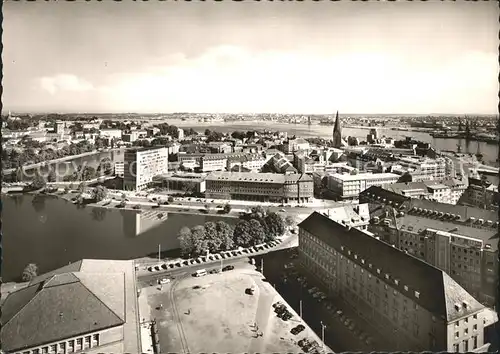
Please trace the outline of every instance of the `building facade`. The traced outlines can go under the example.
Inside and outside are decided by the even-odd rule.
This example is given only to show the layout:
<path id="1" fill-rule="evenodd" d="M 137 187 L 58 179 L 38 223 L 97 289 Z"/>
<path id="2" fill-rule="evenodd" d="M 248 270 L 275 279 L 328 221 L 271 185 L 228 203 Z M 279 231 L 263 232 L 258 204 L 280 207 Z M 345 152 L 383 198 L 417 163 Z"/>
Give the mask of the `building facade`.
<path id="1" fill-rule="evenodd" d="M 443 271 L 398 250 L 390 245 L 354 228 L 342 225 L 318 213 L 313 213 L 299 225 L 299 259 L 304 269 L 319 280 L 334 297 L 341 299 L 377 330 L 376 336 L 382 335 L 389 351 L 438 351 L 461 352 L 480 351 L 484 346 L 484 329 L 486 312 L 485 307 L 478 302 Z"/>
<path id="2" fill-rule="evenodd" d="M 154 177 L 168 172 L 168 150 L 164 147 L 157 148 L 147 148 L 129 149 L 125 151 L 124 158 L 124 190 L 140 190 L 145 188 L 152 183 Z"/>
<path id="3" fill-rule="evenodd" d="M 314 185 L 312 177 L 305 175 L 298 174 L 290 175 L 284 175 L 269 173 L 221 172 L 215 172 L 207 176 L 206 181 L 206 198 L 221 199 L 226 199 L 249 200 L 267 202 L 289 202 L 293 201 L 302 202 L 308 202 L 313 196 Z"/>
<path id="4" fill-rule="evenodd" d="M 360 173 L 358 174 L 332 174 L 328 176 L 328 189 L 335 195 L 342 199 L 358 199 L 361 192 L 372 186 L 380 186 L 391 183 L 396 183 L 399 178 L 397 174 L 387 173 L 372 174 L 370 173 Z"/>

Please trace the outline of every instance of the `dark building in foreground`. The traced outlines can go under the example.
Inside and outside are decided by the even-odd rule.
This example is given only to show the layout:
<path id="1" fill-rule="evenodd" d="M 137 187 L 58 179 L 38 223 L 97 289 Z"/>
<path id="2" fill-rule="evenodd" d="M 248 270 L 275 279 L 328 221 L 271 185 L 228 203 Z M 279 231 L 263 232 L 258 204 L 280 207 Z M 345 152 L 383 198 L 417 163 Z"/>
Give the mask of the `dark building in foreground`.
<path id="1" fill-rule="evenodd" d="M 314 212 L 299 225 L 299 257 L 304 268 L 319 279 L 333 296 L 342 298 L 355 311 L 375 327 L 387 343 L 389 351 L 437 351 L 464 352 L 485 350 L 484 328 L 487 323 L 488 310 L 443 271 L 357 229 L 342 225 L 318 213 Z"/>

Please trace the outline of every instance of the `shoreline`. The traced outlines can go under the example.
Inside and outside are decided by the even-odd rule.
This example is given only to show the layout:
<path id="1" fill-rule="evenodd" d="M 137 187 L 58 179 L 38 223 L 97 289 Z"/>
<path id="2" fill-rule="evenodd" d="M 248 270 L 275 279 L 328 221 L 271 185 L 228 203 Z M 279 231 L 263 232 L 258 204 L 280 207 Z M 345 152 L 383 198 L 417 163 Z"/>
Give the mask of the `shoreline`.
<path id="1" fill-rule="evenodd" d="M 106 153 L 116 151 L 122 150 L 122 148 L 114 148 L 110 149 L 101 151 L 94 151 L 86 152 L 81 154 L 62 157 L 57 159 L 45 161 L 34 164 L 19 166 L 24 170 L 28 170 L 36 168 L 54 164 L 80 158 L 94 155 L 102 153 Z M 4 175 L 12 172 L 16 170 L 14 167 L 10 169 L 6 169 L 2 171 Z"/>

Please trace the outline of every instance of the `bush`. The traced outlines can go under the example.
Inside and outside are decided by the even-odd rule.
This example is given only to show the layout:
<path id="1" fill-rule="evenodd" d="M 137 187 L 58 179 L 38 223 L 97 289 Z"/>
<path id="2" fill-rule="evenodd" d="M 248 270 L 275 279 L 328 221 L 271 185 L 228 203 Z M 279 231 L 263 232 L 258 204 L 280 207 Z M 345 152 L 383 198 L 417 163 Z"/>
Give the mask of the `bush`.
<path id="1" fill-rule="evenodd" d="M 36 264 L 33 263 L 29 263 L 25 268 L 22 274 L 22 280 L 26 282 L 30 281 L 37 276 L 38 268 Z"/>

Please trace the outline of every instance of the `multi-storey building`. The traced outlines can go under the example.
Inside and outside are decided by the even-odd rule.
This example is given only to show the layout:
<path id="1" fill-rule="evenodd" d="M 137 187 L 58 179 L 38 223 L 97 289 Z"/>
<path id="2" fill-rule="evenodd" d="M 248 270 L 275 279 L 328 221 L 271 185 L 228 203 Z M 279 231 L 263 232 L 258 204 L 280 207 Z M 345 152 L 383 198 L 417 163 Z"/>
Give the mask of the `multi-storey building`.
<path id="1" fill-rule="evenodd" d="M 168 149 L 164 147 L 160 147 L 158 148 L 135 148 L 126 150 L 124 156 L 124 189 L 129 190 L 139 190 L 145 188 L 152 182 L 154 177 L 168 172 Z"/>
<path id="2" fill-rule="evenodd" d="M 446 171 L 447 167 L 446 160 L 442 158 L 432 159 L 428 158 L 414 157 L 407 156 L 398 159 L 398 163 L 404 170 L 416 175 L 420 175 L 420 179 L 423 180 L 426 176 L 429 179 L 436 179 L 438 180 L 446 177 Z"/>
<path id="3" fill-rule="evenodd" d="M 115 162 L 114 167 L 114 172 L 115 176 L 124 178 L 124 162 L 118 161 L 119 162 Z"/>
<path id="4" fill-rule="evenodd" d="M 335 195 L 343 199 L 358 199 L 360 193 L 372 186 L 380 186 L 384 184 L 393 183 L 397 182 L 399 176 L 391 173 L 381 173 L 377 174 L 365 173 L 361 173 L 357 174 L 332 174 L 328 176 L 328 189 Z"/>
<path id="5" fill-rule="evenodd" d="M 203 172 L 219 171 L 223 171 L 226 169 L 227 163 L 228 158 L 227 157 L 223 155 L 213 154 L 207 154 L 200 158 L 200 171 Z"/>
<path id="6" fill-rule="evenodd" d="M 292 201 L 305 202 L 309 201 L 313 196 L 313 180 L 310 176 L 303 174 L 286 175 L 270 173 L 220 172 L 215 172 L 206 177 L 206 197 L 217 199 L 229 199 L 250 200 L 266 202 L 288 202 Z"/>
<path id="7" fill-rule="evenodd" d="M 141 351 L 138 338 L 139 334 L 137 297 L 135 281 L 134 261 L 82 260 L 34 278 L 27 286 L 8 295 L 2 306 L 2 323 L 1 334 L 2 350 L 7 353 L 24 354 L 72 353 L 81 352 L 95 354 L 105 352 L 137 353 Z"/>
<path id="8" fill-rule="evenodd" d="M 100 132 L 100 136 L 110 138 L 121 139 L 122 137 L 122 130 L 118 129 L 101 129 Z"/>
<path id="9" fill-rule="evenodd" d="M 461 196 L 464 192 L 466 188 L 465 184 L 459 180 L 452 178 L 448 178 L 437 182 L 439 181 L 412 182 L 402 183 L 398 183 L 383 185 L 383 188 L 402 195 L 412 198 L 430 199 L 441 203 L 452 204 L 457 204 Z"/>
<path id="10" fill-rule="evenodd" d="M 184 130 L 182 128 L 178 128 L 178 135 L 177 139 L 180 141 L 184 140 Z"/>
<path id="11" fill-rule="evenodd" d="M 464 206 L 439 203 L 428 200 L 409 199 L 396 201 L 388 190 L 385 196 L 374 194 L 370 196 L 365 195 L 360 200 L 367 202 L 378 204 L 379 208 L 372 208 L 371 216 L 372 220 L 369 230 L 391 244 L 445 271 L 470 293 L 483 303 L 494 306 L 497 290 L 498 268 L 498 217 L 496 212 Z"/>
<path id="12" fill-rule="evenodd" d="M 490 183 L 490 182 L 475 178 L 469 177 L 468 182 L 468 186 L 459 200 L 459 204 L 470 205 L 491 210 L 497 210 L 500 202 L 500 194 L 498 191 L 498 187 Z"/>
<path id="13" fill-rule="evenodd" d="M 357 229 L 342 225 L 318 213 L 314 212 L 299 225 L 299 258 L 303 267 L 321 282 L 331 295 L 342 300 L 354 311 L 377 329 L 377 334 L 382 335 L 388 351 L 437 351 L 460 352 L 478 351 L 484 348 L 484 331 L 487 309 L 476 300 L 443 271 Z"/>
<path id="14" fill-rule="evenodd" d="M 226 168 L 230 172 L 235 166 L 239 166 L 252 172 L 256 172 L 260 171 L 266 162 L 266 160 L 264 156 L 260 154 L 246 154 L 242 156 L 228 158 Z"/>
<path id="15" fill-rule="evenodd" d="M 298 172 L 296 168 L 295 168 L 290 160 L 281 152 L 277 152 L 277 153 L 270 157 L 268 159 L 262 169 L 263 172 L 268 172 L 284 174 L 294 174 Z"/>

